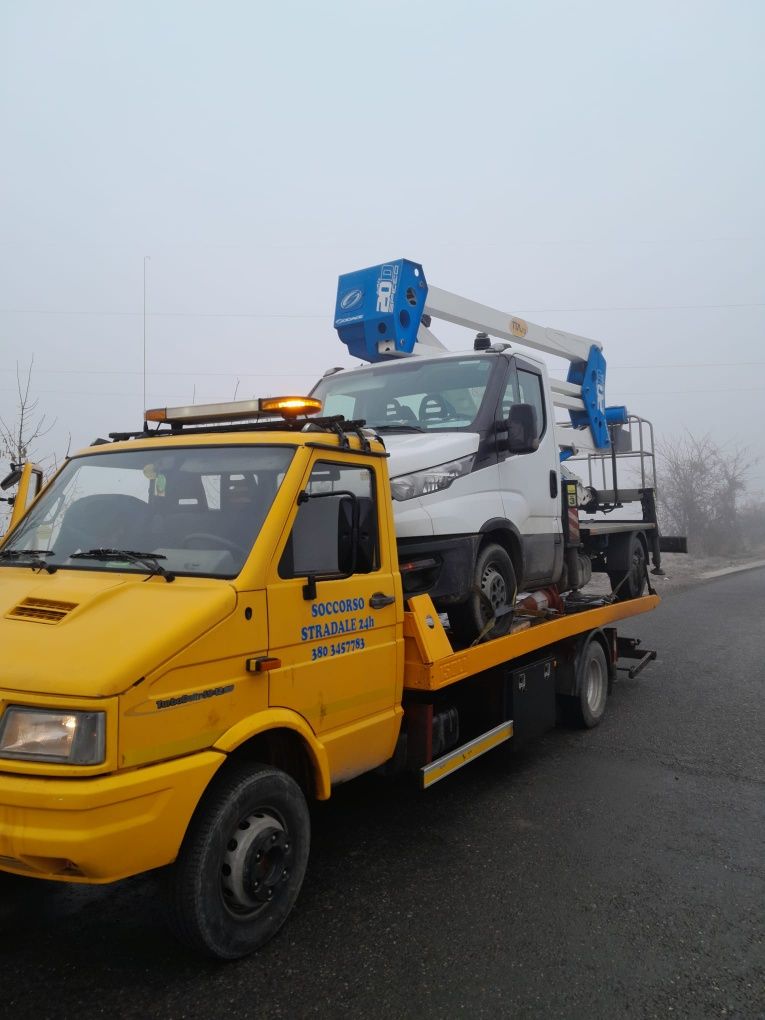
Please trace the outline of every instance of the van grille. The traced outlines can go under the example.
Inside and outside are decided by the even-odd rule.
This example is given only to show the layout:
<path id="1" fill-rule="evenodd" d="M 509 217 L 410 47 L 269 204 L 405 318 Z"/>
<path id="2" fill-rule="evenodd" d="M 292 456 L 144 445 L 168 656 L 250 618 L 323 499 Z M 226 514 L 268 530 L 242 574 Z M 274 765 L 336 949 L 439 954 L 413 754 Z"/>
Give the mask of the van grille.
<path id="1" fill-rule="evenodd" d="M 7 614 L 7 618 L 24 620 L 50 624 L 55 624 L 59 622 L 70 612 L 77 607 L 77 603 L 34 598 L 24 599 Z"/>

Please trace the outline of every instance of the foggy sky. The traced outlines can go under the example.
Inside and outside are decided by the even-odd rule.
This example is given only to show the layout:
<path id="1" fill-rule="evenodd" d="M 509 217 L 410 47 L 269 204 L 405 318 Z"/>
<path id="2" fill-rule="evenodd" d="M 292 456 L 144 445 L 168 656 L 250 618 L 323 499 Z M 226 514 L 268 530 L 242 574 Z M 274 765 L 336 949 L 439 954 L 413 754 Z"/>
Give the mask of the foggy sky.
<path id="1" fill-rule="evenodd" d="M 607 399 L 651 419 L 665 438 L 686 430 L 749 446 L 763 460 L 752 473 L 752 490 L 765 490 L 765 447 L 761 409 L 765 392 L 765 118 L 765 5 L 759 0 L 627 2 L 485 2 L 373 0 L 310 2 L 67 1 L 2 0 L 0 10 L 0 416 L 13 417 L 15 363 L 34 359 L 34 393 L 57 426 L 38 446 L 38 456 L 86 445 L 99 434 L 139 427 L 142 419 L 143 267 L 148 255 L 147 405 L 204 402 L 308 389 L 327 366 L 352 364 L 331 326 L 337 274 L 401 256 L 420 261 L 431 284 L 602 342 L 609 365 Z M 439 331 L 456 348 L 455 331 Z"/>

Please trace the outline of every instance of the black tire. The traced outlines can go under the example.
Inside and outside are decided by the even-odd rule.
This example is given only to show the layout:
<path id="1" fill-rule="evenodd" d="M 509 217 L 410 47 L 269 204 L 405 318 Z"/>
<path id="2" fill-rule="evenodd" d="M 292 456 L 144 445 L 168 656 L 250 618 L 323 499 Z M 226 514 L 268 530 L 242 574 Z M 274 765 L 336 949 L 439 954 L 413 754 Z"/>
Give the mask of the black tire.
<path id="1" fill-rule="evenodd" d="M 474 567 L 472 582 L 472 591 L 465 602 L 448 608 L 449 621 L 454 637 L 461 643 L 469 644 L 479 635 L 492 617 L 494 610 L 513 605 L 517 591 L 516 579 L 512 561 L 506 550 L 498 544 L 490 543 L 480 548 Z M 500 617 L 486 637 L 496 637 L 508 633 L 512 622 L 512 612 Z"/>
<path id="2" fill-rule="evenodd" d="M 578 695 L 566 699 L 571 710 L 572 720 L 576 725 L 586 728 L 593 728 L 601 722 L 605 714 L 609 684 L 608 666 L 605 653 L 602 646 L 598 640 L 590 640 L 584 648 L 577 664 Z"/>
<path id="3" fill-rule="evenodd" d="M 178 937 L 191 948 L 207 956 L 227 961 L 252 953 L 274 936 L 288 916 L 300 891 L 307 864 L 310 841 L 310 822 L 306 801 L 298 784 L 288 774 L 269 766 L 250 764 L 228 765 L 205 794 L 193 818 L 176 862 L 168 873 L 168 902 L 170 923 Z"/>
<path id="4" fill-rule="evenodd" d="M 608 571 L 612 591 L 615 595 L 616 601 L 627 601 L 641 596 L 645 592 L 647 573 L 647 558 L 646 549 L 642 536 L 634 532 L 629 538 L 627 561 L 629 565 L 627 570 Z"/>

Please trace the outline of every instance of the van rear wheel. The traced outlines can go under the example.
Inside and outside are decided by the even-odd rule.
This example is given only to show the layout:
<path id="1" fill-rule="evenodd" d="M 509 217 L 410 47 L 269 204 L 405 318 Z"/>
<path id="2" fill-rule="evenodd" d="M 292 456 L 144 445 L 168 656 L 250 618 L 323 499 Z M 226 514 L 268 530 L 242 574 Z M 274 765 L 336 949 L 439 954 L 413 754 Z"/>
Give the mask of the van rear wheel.
<path id="1" fill-rule="evenodd" d="M 634 533 L 629 536 L 626 552 L 626 563 L 622 564 L 626 569 L 608 569 L 608 574 L 612 590 L 617 601 L 627 601 L 642 596 L 645 590 L 647 582 L 647 555 L 642 534 Z M 620 556 L 620 561 L 625 558 Z"/>
<path id="2" fill-rule="evenodd" d="M 168 878 L 168 902 L 170 923 L 179 938 L 191 948 L 207 956 L 230 961 L 253 952 L 270 939 L 284 923 L 300 891 L 308 859 L 311 826 L 306 802 L 300 787 L 288 774 L 269 766 L 244 763 L 226 766 L 202 799 Z"/>
<path id="3" fill-rule="evenodd" d="M 471 590 L 466 602 L 448 608 L 449 620 L 453 635 L 461 643 L 469 644 L 477 638 L 498 611 L 507 608 L 512 609 L 517 591 L 516 577 L 511 558 L 503 547 L 495 543 L 488 543 L 480 549 L 474 566 Z M 496 617 L 496 622 L 485 637 L 499 637 L 509 632 L 512 621 L 512 612 Z"/>

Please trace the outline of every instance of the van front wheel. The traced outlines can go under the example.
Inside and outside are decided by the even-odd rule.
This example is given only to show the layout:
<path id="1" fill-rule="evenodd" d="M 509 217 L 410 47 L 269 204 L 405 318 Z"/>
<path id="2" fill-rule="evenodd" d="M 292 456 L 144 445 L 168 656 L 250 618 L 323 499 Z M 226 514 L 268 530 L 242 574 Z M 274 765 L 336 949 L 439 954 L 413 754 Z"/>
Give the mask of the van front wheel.
<path id="1" fill-rule="evenodd" d="M 460 643 L 471 643 L 484 629 L 494 616 L 496 623 L 485 636 L 498 637 L 508 632 L 512 621 L 512 613 L 496 616 L 497 611 L 514 606 L 516 593 L 516 578 L 511 558 L 503 547 L 495 543 L 488 543 L 480 549 L 474 566 L 472 587 L 466 601 L 448 609 L 449 622 L 454 636 Z"/>
<path id="2" fill-rule="evenodd" d="M 240 764 L 226 766 L 201 801 L 168 879 L 168 902 L 171 925 L 179 937 L 191 948 L 217 959 L 235 959 L 251 953 L 270 939 L 284 923 L 299 893 L 307 865 L 310 839 L 310 823 L 306 801 L 298 784 L 284 772 L 266 765 Z"/>

